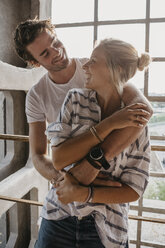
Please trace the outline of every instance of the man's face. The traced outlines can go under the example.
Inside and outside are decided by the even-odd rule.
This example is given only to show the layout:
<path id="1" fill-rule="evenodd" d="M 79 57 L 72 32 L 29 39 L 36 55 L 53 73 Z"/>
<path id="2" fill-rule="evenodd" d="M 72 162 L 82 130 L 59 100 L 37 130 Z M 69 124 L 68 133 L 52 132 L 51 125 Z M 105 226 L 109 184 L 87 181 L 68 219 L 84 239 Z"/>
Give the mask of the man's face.
<path id="1" fill-rule="evenodd" d="M 51 32 L 47 30 L 46 30 L 39 34 L 38 36 L 34 41 L 27 46 L 27 49 L 40 65 L 41 65 L 49 71 L 60 71 L 65 68 L 66 68 L 69 62 L 69 60 L 65 49 L 63 45 L 57 38 L 56 34 Z"/>

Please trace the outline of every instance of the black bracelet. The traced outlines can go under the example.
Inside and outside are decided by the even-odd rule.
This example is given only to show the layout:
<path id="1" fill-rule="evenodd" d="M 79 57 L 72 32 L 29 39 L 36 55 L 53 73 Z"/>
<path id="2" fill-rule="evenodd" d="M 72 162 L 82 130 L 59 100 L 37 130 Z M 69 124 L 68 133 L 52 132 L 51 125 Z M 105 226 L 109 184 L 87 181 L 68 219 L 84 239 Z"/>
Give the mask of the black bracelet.
<path id="1" fill-rule="evenodd" d="M 87 153 L 86 159 L 93 167 L 99 170 L 103 167 L 99 165 L 92 160 L 88 154 Z"/>

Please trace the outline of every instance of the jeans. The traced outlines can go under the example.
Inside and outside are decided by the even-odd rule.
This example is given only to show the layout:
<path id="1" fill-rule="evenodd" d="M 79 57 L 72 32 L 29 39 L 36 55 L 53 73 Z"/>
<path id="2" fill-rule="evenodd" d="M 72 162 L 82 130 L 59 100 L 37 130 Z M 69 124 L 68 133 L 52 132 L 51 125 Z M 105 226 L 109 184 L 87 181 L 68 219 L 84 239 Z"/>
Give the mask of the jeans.
<path id="1" fill-rule="evenodd" d="M 101 242 L 97 232 L 95 226 L 94 220 L 92 216 L 83 217 L 80 221 L 77 217 L 73 216 L 74 217 L 70 217 L 60 220 L 50 220 L 42 219 L 41 227 L 40 228 L 38 238 L 34 247 L 35 248 L 105 248 Z"/>

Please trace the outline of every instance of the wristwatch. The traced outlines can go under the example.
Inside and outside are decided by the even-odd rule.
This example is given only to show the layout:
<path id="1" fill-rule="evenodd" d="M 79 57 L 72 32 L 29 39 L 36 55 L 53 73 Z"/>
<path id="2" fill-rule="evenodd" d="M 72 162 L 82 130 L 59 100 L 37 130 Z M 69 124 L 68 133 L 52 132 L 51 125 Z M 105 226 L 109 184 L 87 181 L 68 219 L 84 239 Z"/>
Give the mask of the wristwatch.
<path id="1" fill-rule="evenodd" d="M 89 158 L 89 160 L 95 161 L 99 162 L 99 163 L 105 170 L 109 169 L 110 165 L 104 156 L 104 155 L 103 151 L 99 145 L 98 145 L 94 147 L 93 147 L 87 155 L 87 158 Z"/>

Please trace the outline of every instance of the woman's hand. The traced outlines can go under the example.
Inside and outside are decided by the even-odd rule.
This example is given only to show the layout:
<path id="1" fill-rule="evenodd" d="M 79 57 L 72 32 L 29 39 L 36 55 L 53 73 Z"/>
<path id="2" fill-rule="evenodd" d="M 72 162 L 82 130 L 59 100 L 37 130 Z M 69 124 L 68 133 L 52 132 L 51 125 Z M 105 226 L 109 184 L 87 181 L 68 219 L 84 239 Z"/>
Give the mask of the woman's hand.
<path id="1" fill-rule="evenodd" d="M 63 172 L 63 177 L 62 177 L 58 180 L 54 186 L 57 190 L 56 192 L 58 196 L 58 198 L 63 204 L 67 204 L 72 202 L 74 201 L 83 202 L 87 199 L 88 193 L 88 187 L 83 186 L 79 185 L 79 182 L 70 174 L 66 172 Z"/>
<path id="2" fill-rule="evenodd" d="M 92 183 L 93 186 L 102 187 L 100 186 L 105 187 L 105 186 L 108 187 L 121 187 L 122 185 L 121 183 L 116 181 L 112 181 L 109 177 L 109 175 L 104 175 L 101 171 L 96 178 Z"/>
<path id="3" fill-rule="evenodd" d="M 56 192 L 58 196 L 58 198 L 63 204 L 67 204 L 72 202 L 74 201 L 81 202 L 85 202 L 88 196 L 88 187 L 80 185 L 78 181 L 70 174 L 65 172 L 61 173 L 63 174 L 61 178 L 59 178 L 59 179 L 54 186 L 57 190 Z M 93 186 L 102 187 L 106 187 L 104 186 L 111 187 L 121 187 L 122 185 L 121 183 L 114 181 L 110 180 L 107 175 L 105 175 L 101 173 L 99 173 L 98 177 L 92 182 Z"/>
<path id="4" fill-rule="evenodd" d="M 131 105 L 130 105 L 116 112 L 109 117 L 108 117 L 111 124 L 112 125 L 114 126 L 114 129 L 119 129 L 124 128 L 130 126 L 139 127 L 139 128 L 144 126 L 147 124 L 149 117 L 150 119 L 150 114 L 149 112 L 145 110 L 146 105 L 142 103 L 136 103 Z"/>

